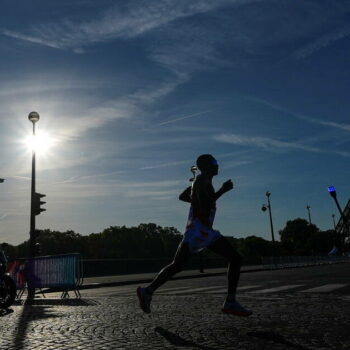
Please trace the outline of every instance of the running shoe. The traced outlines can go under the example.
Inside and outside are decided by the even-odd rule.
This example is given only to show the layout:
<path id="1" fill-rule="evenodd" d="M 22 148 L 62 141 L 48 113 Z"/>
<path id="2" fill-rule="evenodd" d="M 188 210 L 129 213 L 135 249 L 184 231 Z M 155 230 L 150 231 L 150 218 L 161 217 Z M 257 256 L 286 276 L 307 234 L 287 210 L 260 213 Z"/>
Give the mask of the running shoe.
<path id="1" fill-rule="evenodd" d="M 139 304 L 141 308 L 145 313 L 151 313 L 150 306 L 152 298 L 152 295 L 146 291 L 146 288 L 138 287 L 137 290 L 137 295 L 139 299 Z"/>
<path id="2" fill-rule="evenodd" d="M 238 302 L 236 301 L 231 302 L 229 301 L 225 301 L 224 306 L 223 304 L 222 312 L 239 316 L 250 316 L 252 313 L 252 311 L 245 308 Z"/>

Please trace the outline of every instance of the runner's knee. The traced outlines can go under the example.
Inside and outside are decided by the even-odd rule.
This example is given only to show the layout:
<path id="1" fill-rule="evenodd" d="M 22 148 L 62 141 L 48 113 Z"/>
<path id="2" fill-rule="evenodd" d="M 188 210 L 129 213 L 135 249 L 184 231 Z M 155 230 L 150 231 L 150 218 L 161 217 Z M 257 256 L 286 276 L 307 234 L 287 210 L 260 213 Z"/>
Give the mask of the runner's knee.
<path id="1" fill-rule="evenodd" d="M 176 273 L 180 272 L 182 270 L 182 266 L 183 264 L 181 262 L 174 260 L 170 265 L 173 272 Z"/>
<path id="2" fill-rule="evenodd" d="M 240 254 L 238 252 L 234 251 L 231 255 L 229 260 L 230 264 L 241 266 L 242 262 L 242 258 Z"/>

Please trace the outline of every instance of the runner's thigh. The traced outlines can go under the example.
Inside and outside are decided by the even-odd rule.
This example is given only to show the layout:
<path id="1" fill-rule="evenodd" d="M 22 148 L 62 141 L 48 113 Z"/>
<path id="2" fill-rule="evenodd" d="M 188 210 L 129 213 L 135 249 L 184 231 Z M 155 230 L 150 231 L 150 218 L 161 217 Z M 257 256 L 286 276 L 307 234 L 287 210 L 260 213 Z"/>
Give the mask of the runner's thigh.
<path id="1" fill-rule="evenodd" d="M 173 262 L 177 264 L 184 264 L 191 256 L 192 255 L 189 248 L 188 243 L 182 242 L 181 242 L 178 247 L 177 252 L 176 250 L 175 256 Z"/>
<path id="2" fill-rule="evenodd" d="M 230 261 L 233 259 L 240 261 L 241 257 L 238 252 L 234 249 L 230 243 L 226 238 L 222 236 L 208 246 L 207 248 L 217 254 L 222 256 L 228 260 Z"/>

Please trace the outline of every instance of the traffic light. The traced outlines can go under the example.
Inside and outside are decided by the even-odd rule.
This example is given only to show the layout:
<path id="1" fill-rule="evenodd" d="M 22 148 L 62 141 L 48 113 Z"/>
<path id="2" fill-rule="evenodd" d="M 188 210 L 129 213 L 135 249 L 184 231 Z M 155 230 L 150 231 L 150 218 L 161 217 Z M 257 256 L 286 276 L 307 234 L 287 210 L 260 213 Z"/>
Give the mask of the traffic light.
<path id="1" fill-rule="evenodd" d="M 35 192 L 33 195 L 33 205 L 32 203 L 33 213 L 35 215 L 39 215 L 42 211 L 46 211 L 46 209 L 45 208 L 41 208 L 41 205 L 45 204 L 47 202 L 41 201 L 41 198 L 45 197 L 47 195 Z"/>

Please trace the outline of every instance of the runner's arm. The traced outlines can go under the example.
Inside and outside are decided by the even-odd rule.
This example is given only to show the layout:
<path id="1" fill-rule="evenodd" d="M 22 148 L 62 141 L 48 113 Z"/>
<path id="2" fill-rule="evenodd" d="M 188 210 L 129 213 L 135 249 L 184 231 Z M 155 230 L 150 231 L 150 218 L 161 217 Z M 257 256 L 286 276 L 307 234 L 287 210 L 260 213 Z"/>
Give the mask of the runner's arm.
<path id="1" fill-rule="evenodd" d="M 186 202 L 191 203 L 191 189 L 192 187 L 190 186 L 184 190 L 179 196 L 179 200 Z"/>
<path id="2" fill-rule="evenodd" d="M 214 195 L 215 201 L 220 198 L 223 194 L 233 189 L 233 184 L 231 180 L 227 180 L 222 186 Z"/>

